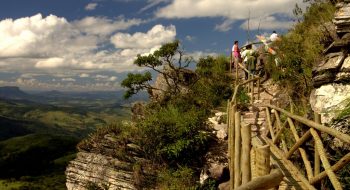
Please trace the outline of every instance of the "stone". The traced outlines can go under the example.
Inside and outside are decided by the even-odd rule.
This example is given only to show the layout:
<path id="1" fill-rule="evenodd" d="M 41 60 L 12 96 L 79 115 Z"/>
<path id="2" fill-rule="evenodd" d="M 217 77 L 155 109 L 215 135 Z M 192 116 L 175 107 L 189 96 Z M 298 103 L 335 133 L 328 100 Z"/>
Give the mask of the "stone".
<path id="1" fill-rule="evenodd" d="M 343 118 L 332 122 L 331 124 L 331 128 L 335 129 L 338 131 L 342 132 L 342 133 L 350 135 L 350 115 L 348 115 Z M 344 142 L 336 138 L 329 136 L 327 140 L 329 140 L 333 143 L 330 143 L 331 148 L 334 150 L 346 151 L 350 151 L 350 144 Z"/>
<path id="2" fill-rule="evenodd" d="M 344 61 L 340 70 L 342 72 L 350 72 L 350 56 L 348 56 Z"/>
<path id="3" fill-rule="evenodd" d="M 337 70 L 341 67 L 343 62 L 345 58 L 345 56 L 341 53 L 333 53 L 330 55 L 325 56 L 328 58 L 325 62 L 320 63 L 316 69 L 316 73 L 323 73 L 327 71 L 333 71 Z"/>
<path id="4" fill-rule="evenodd" d="M 70 162 L 66 170 L 66 185 L 68 190 L 83 190 L 88 189 L 89 185 L 96 185 L 100 187 L 107 186 L 109 190 L 120 189 L 126 189 L 132 190 L 137 189 L 134 184 L 133 179 L 133 174 L 131 165 L 111 157 L 107 157 L 100 154 L 79 152 L 74 160 Z"/>
<path id="5" fill-rule="evenodd" d="M 325 72 L 325 73 L 318 75 L 313 76 L 312 80 L 313 82 L 313 86 L 316 87 L 320 87 L 322 85 L 333 82 L 335 80 L 336 74 L 335 72 Z"/>
<path id="6" fill-rule="evenodd" d="M 228 134 L 227 134 L 226 130 L 219 130 L 218 132 L 217 130 L 216 136 L 218 139 L 225 140 L 228 138 Z"/>
<path id="7" fill-rule="evenodd" d="M 230 187 L 229 182 L 225 182 L 220 184 L 219 183 L 218 189 L 221 190 L 230 190 Z"/>
<path id="8" fill-rule="evenodd" d="M 333 84 L 327 84 L 313 90 L 310 96 L 310 102 L 312 109 L 316 112 L 321 114 L 321 119 L 323 124 L 328 123 L 335 117 L 338 111 L 344 109 L 347 104 L 347 100 L 349 100 L 350 98 L 350 84 L 337 84 L 331 83 Z"/>
<path id="9" fill-rule="evenodd" d="M 227 170 L 227 167 L 225 165 L 216 163 L 212 163 L 210 166 L 209 170 L 208 168 L 209 174 L 209 176 L 214 179 L 216 180 L 220 180 L 222 177 L 224 173 L 225 167 Z"/>
<path id="10" fill-rule="evenodd" d="M 350 72 L 341 72 L 337 73 L 335 80 L 335 82 L 341 82 L 343 83 L 350 82 Z"/>

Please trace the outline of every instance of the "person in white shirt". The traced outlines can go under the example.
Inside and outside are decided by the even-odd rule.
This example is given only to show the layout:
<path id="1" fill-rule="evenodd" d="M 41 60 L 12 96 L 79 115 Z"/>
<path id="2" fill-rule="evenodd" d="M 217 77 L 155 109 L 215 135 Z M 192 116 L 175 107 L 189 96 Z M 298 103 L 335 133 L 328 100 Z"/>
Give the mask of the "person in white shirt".
<path id="1" fill-rule="evenodd" d="M 273 42 L 277 40 L 279 39 L 277 38 L 279 38 L 277 33 L 275 32 L 277 31 L 273 31 L 273 32 L 270 37 L 270 41 Z"/>
<path id="2" fill-rule="evenodd" d="M 243 51 L 241 55 L 244 60 L 243 62 L 247 70 L 248 70 L 253 74 L 255 74 L 256 66 L 256 60 L 257 60 L 256 56 L 257 52 L 253 49 L 251 44 L 247 45 L 245 50 Z M 245 78 L 248 79 L 248 75 L 249 74 L 245 73 Z"/>

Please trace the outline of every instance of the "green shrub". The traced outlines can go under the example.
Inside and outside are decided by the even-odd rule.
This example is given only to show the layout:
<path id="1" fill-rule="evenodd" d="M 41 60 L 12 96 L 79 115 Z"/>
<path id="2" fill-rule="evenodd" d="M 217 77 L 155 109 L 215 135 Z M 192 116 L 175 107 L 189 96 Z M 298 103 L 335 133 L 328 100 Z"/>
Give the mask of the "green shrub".
<path id="1" fill-rule="evenodd" d="M 176 170 L 165 170 L 161 171 L 158 175 L 157 187 L 162 190 L 179 190 L 181 189 L 186 190 L 195 190 L 197 186 L 196 185 L 196 181 L 194 177 L 194 172 L 192 169 L 185 167 L 181 167 Z"/>
<path id="2" fill-rule="evenodd" d="M 199 155 L 204 151 L 206 143 L 208 140 L 208 135 L 203 131 L 204 129 L 205 114 L 203 112 L 192 109 L 187 111 L 172 105 L 170 105 L 150 115 L 142 122 L 137 125 L 143 137 L 140 139 L 140 143 L 148 156 L 153 160 L 160 162 L 164 162 L 171 165 L 192 163 L 196 161 L 200 160 Z M 198 157 L 193 157 L 193 155 L 198 155 Z"/>
<path id="3" fill-rule="evenodd" d="M 330 34 L 326 33 L 324 29 L 326 23 L 331 21 L 334 15 L 335 7 L 333 4 L 322 1 L 316 1 L 311 4 L 303 15 L 302 21 L 295 25 L 295 27 L 284 36 L 283 36 L 281 41 L 273 42 L 273 46 L 277 51 L 277 56 L 269 56 L 267 66 L 266 64 L 266 69 L 273 79 L 288 90 L 288 93 L 296 100 L 302 99 L 305 101 L 309 96 L 312 86 L 312 67 L 320 62 L 322 58 L 322 52 L 326 46 L 330 43 L 331 39 Z M 280 60 L 278 65 L 275 64 L 276 57 Z"/>

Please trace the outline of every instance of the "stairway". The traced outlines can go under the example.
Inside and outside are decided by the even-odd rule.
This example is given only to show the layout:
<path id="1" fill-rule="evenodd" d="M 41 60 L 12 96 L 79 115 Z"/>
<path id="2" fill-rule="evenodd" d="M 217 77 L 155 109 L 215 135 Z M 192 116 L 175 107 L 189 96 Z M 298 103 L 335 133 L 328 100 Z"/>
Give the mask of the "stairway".
<path id="1" fill-rule="evenodd" d="M 261 106 L 264 104 L 270 104 L 274 98 L 272 94 L 267 91 L 263 84 L 259 92 L 258 91 L 257 87 L 254 87 L 254 101 L 253 105 L 249 106 L 249 110 L 242 112 L 242 123 L 251 125 L 252 133 L 252 145 L 255 146 L 263 145 L 263 143 L 259 140 L 259 136 L 265 136 L 268 132 L 268 127 L 267 125 L 265 107 Z M 272 153 L 270 160 L 273 167 L 279 167 L 285 176 L 278 189 L 279 190 L 287 190 L 304 189 L 299 184 L 300 182 L 295 180 L 281 162 L 281 160 Z M 254 163 L 252 163 L 252 168 L 254 171 Z M 260 99 L 258 101 L 258 93 L 260 93 L 259 95 Z M 253 150 L 251 154 L 254 154 Z"/>
<path id="2" fill-rule="evenodd" d="M 265 107 L 262 107 L 263 104 L 268 104 L 272 101 L 273 97 L 272 95 L 265 90 L 265 88 L 260 88 L 260 92 L 259 92 L 258 91 L 257 87 L 254 87 L 254 104 L 249 106 L 249 111 L 246 111 L 242 112 L 243 117 L 242 121 L 246 124 L 250 124 L 252 131 L 252 132 L 256 133 L 265 134 L 266 130 L 268 130 L 266 123 Z M 258 101 L 258 92 L 259 94 L 260 93 L 260 98 Z"/>

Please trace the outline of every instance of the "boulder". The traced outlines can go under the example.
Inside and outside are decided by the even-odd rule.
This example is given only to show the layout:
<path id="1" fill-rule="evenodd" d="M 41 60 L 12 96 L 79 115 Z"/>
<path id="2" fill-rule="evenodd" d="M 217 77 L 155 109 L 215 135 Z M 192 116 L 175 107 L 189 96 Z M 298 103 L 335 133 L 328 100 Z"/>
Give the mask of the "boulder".
<path id="1" fill-rule="evenodd" d="M 350 97 L 350 84 L 337 84 L 333 83 L 331 84 L 327 84 L 313 90 L 310 97 L 310 102 L 312 109 L 316 112 L 321 114 L 321 117 L 322 123 L 329 123 L 336 115 L 338 111 L 344 109 L 347 105 L 347 101 Z"/>
<path id="2" fill-rule="evenodd" d="M 350 115 L 332 122 L 331 124 L 331 128 L 335 129 L 338 131 L 342 132 L 342 133 L 350 135 Z M 346 152 L 350 151 L 350 144 L 344 142 L 336 138 L 332 137 L 328 137 L 328 141 L 329 139 L 331 141 L 330 145 L 333 150 L 339 150 L 343 152 L 346 151 Z"/>
<path id="3" fill-rule="evenodd" d="M 326 57 L 326 61 L 320 63 L 316 68 L 315 72 L 321 74 L 327 71 L 335 71 L 339 69 L 342 65 L 343 62 L 345 58 L 344 54 L 341 52 L 337 52 L 339 53 L 332 53 L 327 55 Z"/>
<path id="4" fill-rule="evenodd" d="M 219 190 L 230 190 L 230 187 L 229 182 L 223 182 L 225 183 L 221 183 L 218 187 Z"/>

